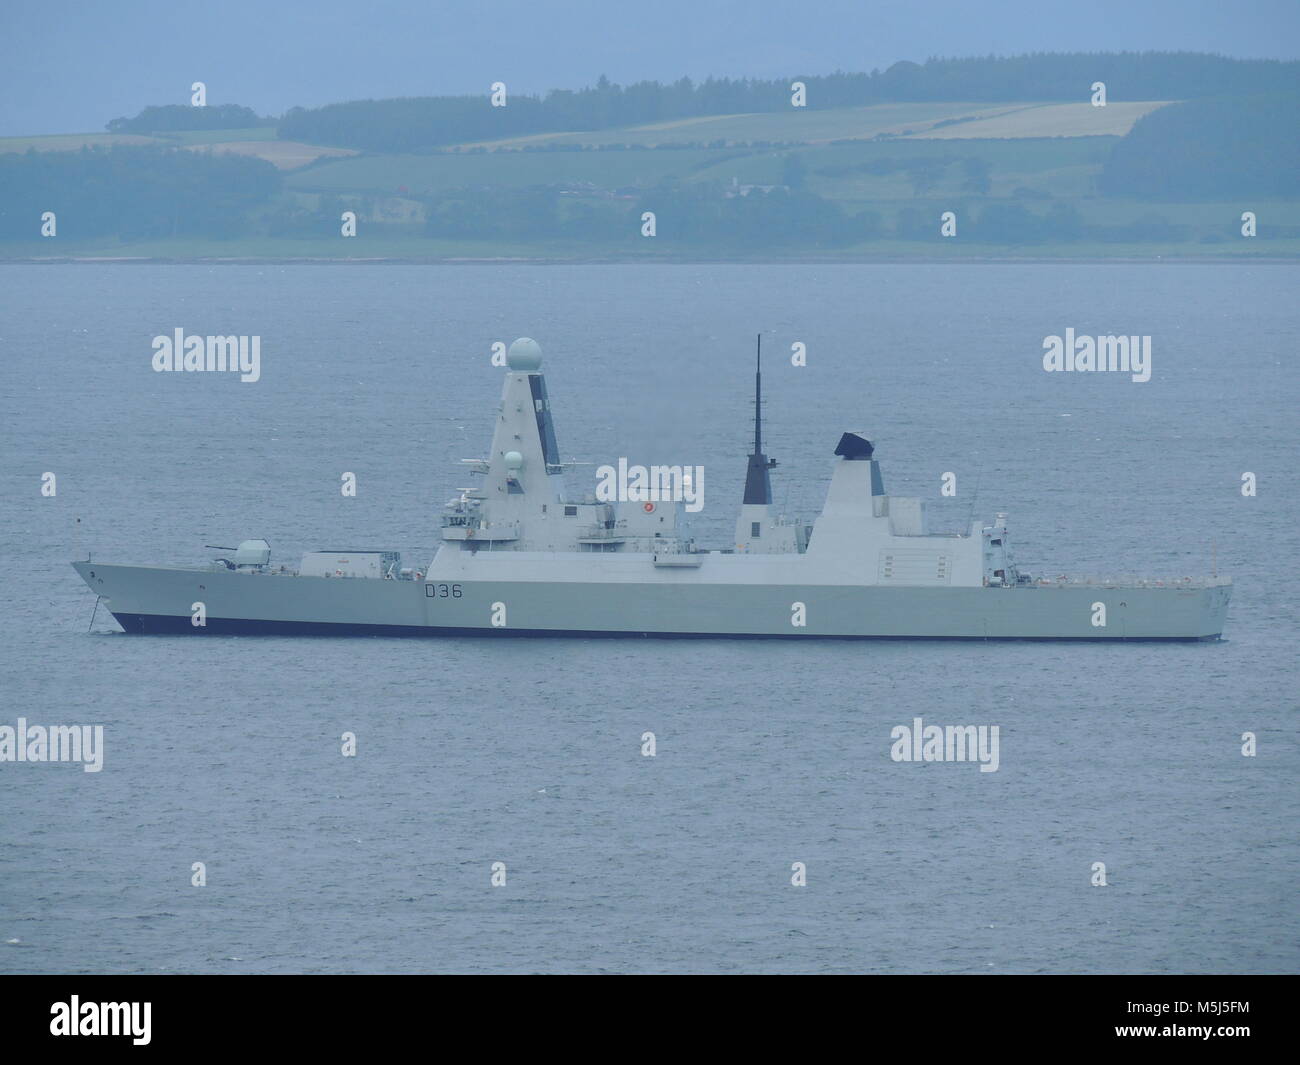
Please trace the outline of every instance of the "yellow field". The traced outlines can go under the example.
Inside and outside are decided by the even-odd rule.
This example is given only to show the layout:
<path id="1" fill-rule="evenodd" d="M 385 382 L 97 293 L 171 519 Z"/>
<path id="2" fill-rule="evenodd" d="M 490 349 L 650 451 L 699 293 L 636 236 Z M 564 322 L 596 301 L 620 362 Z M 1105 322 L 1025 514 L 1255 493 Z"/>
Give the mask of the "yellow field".
<path id="1" fill-rule="evenodd" d="M 299 142 L 273 141 L 235 141 L 206 144 L 189 145 L 187 149 L 195 151 L 215 151 L 256 157 L 269 161 L 282 170 L 296 169 L 325 156 L 339 157 L 359 154 L 351 149 L 320 147 Z"/>
<path id="2" fill-rule="evenodd" d="M 258 157 L 269 161 L 282 170 L 292 170 L 304 166 L 323 156 L 345 156 L 358 154 L 351 149 L 320 147 L 297 142 L 269 140 L 229 140 L 220 142 L 181 145 L 191 150 L 214 150 Z M 43 136 L 0 138 L 0 152 L 24 152 L 31 148 L 40 151 L 75 151 L 87 146 L 104 145 L 177 145 L 174 139 L 131 134 L 104 134 L 70 134 Z"/>
<path id="3" fill-rule="evenodd" d="M 929 129 L 936 121 L 973 116 L 997 115 L 1026 104 L 1001 104 L 924 102 L 889 104 L 825 110 L 792 109 L 780 112 L 699 116 L 636 126 L 588 132 L 539 134 L 466 144 L 460 147 L 517 148 L 533 145 L 566 145 L 636 144 L 651 147 L 672 144 L 769 141 L 822 144 L 841 139 L 870 139 L 880 134 L 903 135 Z"/>
<path id="4" fill-rule="evenodd" d="M 975 120 L 915 132 L 907 139 L 1025 138 L 1068 136 L 1126 135 L 1138 119 L 1156 109 L 1166 105 L 1167 101 L 1150 102 L 1115 102 L 1099 108 L 1087 102 L 1064 104 L 1014 105 L 997 112 L 990 112 Z"/>
<path id="5" fill-rule="evenodd" d="M 1167 102 L 1116 102 L 1097 108 L 1087 102 L 1056 104 L 902 103 L 827 110 L 794 109 L 773 113 L 702 116 L 586 133 L 548 133 L 473 144 L 490 149 L 551 145 L 635 144 L 650 147 L 675 144 L 731 144 L 761 141 L 822 145 L 837 140 L 870 140 L 877 137 L 916 140 L 1077 137 L 1127 134 L 1138 119 Z M 212 150 L 262 158 L 284 171 L 296 170 L 323 157 L 341 157 L 361 154 L 353 150 L 269 139 L 244 138 L 183 145 L 192 151 Z M 177 139 L 128 134 L 95 133 L 0 138 L 0 152 L 76 150 L 89 145 L 140 144 L 175 144 Z"/>
<path id="6" fill-rule="evenodd" d="M 1025 138 L 1125 135 L 1139 118 L 1166 103 L 1158 102 L 1120 102 L 1097 108 L 1087 102 L 1064 104 L 904 103 L 824 110 L 807 110 L 692 117 L 637 126 L 587 132 L 538 134 L 465 144 L 460 147 L 519 148 L 528 146 L 630 144 L 652 147 L 675 144 L 724 142 L 728 144 L 769 141 L 817 145 L 836 140 L 866 140 L 881 136 L 912 139 Z"/>

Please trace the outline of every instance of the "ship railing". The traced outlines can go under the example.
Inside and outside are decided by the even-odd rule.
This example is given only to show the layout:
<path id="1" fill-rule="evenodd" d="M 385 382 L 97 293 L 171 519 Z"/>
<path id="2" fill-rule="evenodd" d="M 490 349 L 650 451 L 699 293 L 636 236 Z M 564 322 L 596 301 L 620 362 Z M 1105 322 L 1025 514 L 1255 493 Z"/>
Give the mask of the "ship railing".
<path id="1" fill-rule="evenodd" d="M 448 540 L 489 542 L 515 540 L 520 537 L 520 524 L 516 522 L 485 522 L 476 516 L 466 520 L 447 520 L 461 516 L 449 516 L 443 518 L 442 527 L 443 538 Z"/>
<path id="2" fill-rule="evenodd" d="M 1158 576 L 1134 574 L 1113 575 L 1059 575 L 1055 577 L 1040 577 L 1032 582 L 1039 587 L 1087 587 L 1110 588 L 1202 588 L 1228 585 L 1232 583 L 1229 577 L 1179 576 Z"/>
<path id="3" fill-rule="evenodd" d="M 623 540 L 627 538 L 626 532 L 613 527 L 607 527 L 604 523 L 592 524 L 579 527 L 577 531 L 577 539 L 581 541 L 610 541 Z"/>

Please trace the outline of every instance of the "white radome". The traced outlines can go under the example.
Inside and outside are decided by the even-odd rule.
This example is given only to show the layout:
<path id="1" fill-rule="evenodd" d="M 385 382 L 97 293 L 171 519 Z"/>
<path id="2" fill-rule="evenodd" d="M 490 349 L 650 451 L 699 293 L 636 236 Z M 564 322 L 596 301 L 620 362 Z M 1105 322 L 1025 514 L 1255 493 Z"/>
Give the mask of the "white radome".
<path id="1" fill-rule="evenodd" d="M 503 458 L 506 469 L 512 472 L 518 472 L 521 468 L 523 464 L 523 457 L 521 453 L 517 451 L 509 451 L 504 454 Z"/>
<path id="2" fill-rule="evenodd" d="M 541 349 L 537 342 L 530 338 L 524 337 L 515 340 L 510 346 L 507 353 L 507 362 L 510 370 L 524 372 L 534 372 L 540 370 L 542 359 Z"/>

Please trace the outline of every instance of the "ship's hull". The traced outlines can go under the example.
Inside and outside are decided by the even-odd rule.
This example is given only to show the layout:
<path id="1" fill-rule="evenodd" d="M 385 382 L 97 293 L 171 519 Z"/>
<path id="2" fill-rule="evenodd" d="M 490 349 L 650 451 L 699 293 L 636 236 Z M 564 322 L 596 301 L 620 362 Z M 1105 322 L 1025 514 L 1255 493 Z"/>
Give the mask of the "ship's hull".
<path id="1" fill-rule="evenodd" d="M 206 635 L 282 635 L 679 637 L 1128 640 L 1201 640 L 1218 638 L 1224 629 L 1231 584 L 1116 586 L 1097 584 L 1027 585 L 1007 588 L 884 586 L 712 579 L 705 573 L 652 574 L 640 580 L 628 569 L 615 581 L 574 580 L 565 569 L 557 570 L 557 579 L 477 579 L 457 573 L 425 581 L 308 577 L 166 567 L 143 567 L 81 562 L 73 565 L 128 633 Z M 200 602 L 204 624 L 194 624 Z"/>

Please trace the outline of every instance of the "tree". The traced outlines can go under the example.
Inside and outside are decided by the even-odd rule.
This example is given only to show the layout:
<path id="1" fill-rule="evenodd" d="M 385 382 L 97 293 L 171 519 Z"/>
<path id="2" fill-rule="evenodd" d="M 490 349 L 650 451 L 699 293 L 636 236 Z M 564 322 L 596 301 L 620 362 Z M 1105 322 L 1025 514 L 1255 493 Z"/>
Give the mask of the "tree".
<path id="1" fill-rule="evenodd" d="M 962 163 L 963 173 L 962 190 L 980 196 L 987 196 L 991 188 L 990 171 L 990 165 L 986 159 L 977 156 L 965 157 Z"/>
<path id="2" fill-rule="evenodd" d="M 791 153 L 784 156 L 782 171 L 782 183 L 791 189 L 800 189 L 804 187 L 807 170 L 806 166 L 801 155 L 797 153 Z"/>

